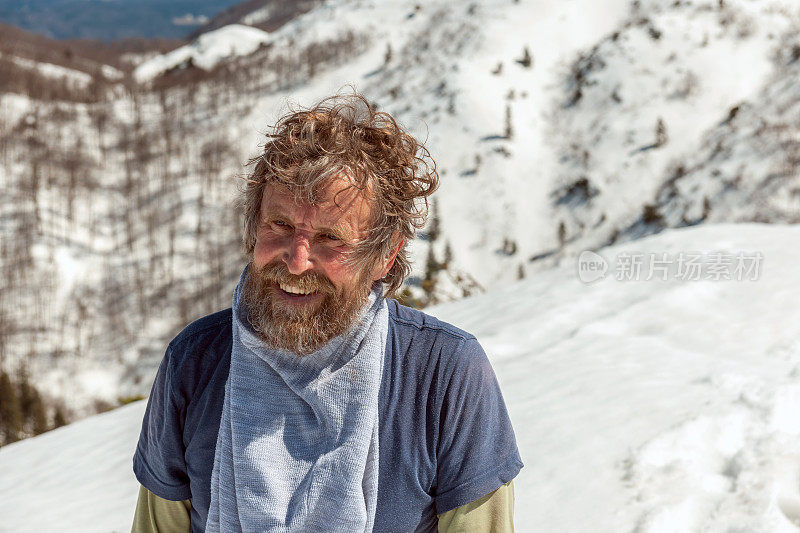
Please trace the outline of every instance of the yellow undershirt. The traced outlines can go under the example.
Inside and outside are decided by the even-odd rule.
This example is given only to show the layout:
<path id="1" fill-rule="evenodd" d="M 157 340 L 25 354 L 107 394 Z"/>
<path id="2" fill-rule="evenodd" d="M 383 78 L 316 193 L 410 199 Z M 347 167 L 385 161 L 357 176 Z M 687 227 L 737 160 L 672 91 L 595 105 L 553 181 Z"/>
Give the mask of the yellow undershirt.
<path id="1" fill-rule="evenodd" d="M 514 533 L 513 521 L 514 493 L 512 480 L 491 493 L 477 500 L 439 515 L 438 533 Z M 190 516 L 191 504 L 190 500 L 172 501 L 160 498 L 149 491 L 141 485 L 131 533 L 186 533 L 190 531 Z"/>

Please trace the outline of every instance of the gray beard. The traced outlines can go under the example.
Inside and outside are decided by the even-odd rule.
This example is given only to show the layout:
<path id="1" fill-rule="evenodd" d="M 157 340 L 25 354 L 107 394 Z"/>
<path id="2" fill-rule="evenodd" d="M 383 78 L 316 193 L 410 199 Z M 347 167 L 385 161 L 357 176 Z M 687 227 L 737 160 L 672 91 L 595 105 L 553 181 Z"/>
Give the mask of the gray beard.
<path id="1" fill-rule="evenodd" d="M 257 270 L 250 264 L 243 291 L 242 298 L 249 324 L 262 341 L 270 348 L 302 355 L 313 353 L 334 338 L 345 333 L 358 323 L 369 296 L 371 285 L 365 280 L 359 280 L 354 289 L 337 291 L 328 279 L 314 272 L 310 272 L 297 276 L 288 273 L 283 263 L 273 263 Z M 280 280 L 302 288 L 323 292 L 324 299 L 316 307 L 299 309 L 287 308 L 279 302 L 276 292 L 280 290 L 276 285 Z"/>

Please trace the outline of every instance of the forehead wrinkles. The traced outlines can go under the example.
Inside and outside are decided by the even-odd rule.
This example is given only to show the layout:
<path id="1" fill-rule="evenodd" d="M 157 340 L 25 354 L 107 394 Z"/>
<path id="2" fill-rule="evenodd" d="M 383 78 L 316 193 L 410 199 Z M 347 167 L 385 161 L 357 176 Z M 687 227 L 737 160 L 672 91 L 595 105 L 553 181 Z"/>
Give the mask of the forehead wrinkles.
<path id="1" fill-rule="evenodd" d="M 372 224 L 374 210 L 367 194 L 347 179 L 338 178 L 321 187 L 313 202 L 282 184 L 267 185 L 264 190 L 261 215 L 279 214 L 298 218 L 313 228 L 318 226 L 329 227 L 345 225 L 362 233 L 368 232 Z"/>

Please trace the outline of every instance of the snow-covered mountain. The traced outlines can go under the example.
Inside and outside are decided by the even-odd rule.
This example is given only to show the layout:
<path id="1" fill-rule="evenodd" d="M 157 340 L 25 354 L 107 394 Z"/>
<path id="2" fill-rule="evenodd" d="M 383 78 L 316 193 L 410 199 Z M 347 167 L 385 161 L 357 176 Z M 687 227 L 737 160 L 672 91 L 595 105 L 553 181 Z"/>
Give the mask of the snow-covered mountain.
<path id="1" fill-rule="evenodd" d="M 584 284 L 575 261 L 543 270 L 528 279 L 466 299 L 428 309 L 433 314 L 475 333 L 489 355 L 503 390 L 525 466 L 516 481 L 516 529 L 521 532 L 642 533 L 743 531 L 785 533 L 800 531 L 800 308 L 793 304 L 800 289 L 800 249 L 786 244 L 800 241 L 800 226 L 757 224 L 708 225 L 672 230 L 601 251 L 609 267 L 605 277 Z M 18 533 L 48 531 L 109 533 L 129 530 L 138 487 L 130 466 L 146 402 L 139 402 L 0 449 L 0 531 Z M 626 280 L 623 257 L 651 255 L 674 259 L 666 280 L 646 280 L 646 267 L 640 279 Z M 762 257 L 744 277 L 718 280 L 711 251 Z M 691 251 L 708 251 L 698 280 L 679 278 L 677 258 Z"/>
<path id="2" fill-rule="evenodd" d="M 153 57 L 139 64 L 134 71 L 134 78 L 141 83 L 146 82 L 172 69 L 196 67 L 208 71 L 215 67 L 222 61 L 252 54 L 255 50 L 269 42 L 269 34 L 256 28 L 238 24 L 231 24 L 218 29 L 202 34 L 191 43 L 178 48 L 166 54 Z"/>
<path id="3" fill-rule="evenodd" d="M 169 337 L 192 319 L 226 305 L 243 264 L 238 245 L 237 213 L 229 206 L 243 162 L 257 151 L 264 130 L 292 102 L 307 104 L 351 84 L 423 138 L 439 166 L 443 184 L 435 196 L 438 225 L 412 244 L 417 266 L 409 286 L 416 298 L 446 301 L 496 287 L 576 257 L 581 251 L 703 221 L 797 222 L 800 218 L 796 121 L 800 48 L 797 5 L 787 0 L 632 0 L 487 0 L 468 3 L 359 0 L 328 1 L 268 32 L 241 26 L 258 22 L 253 10 L 172 53 L 125 56 L 128 71 L 148 74 L 114 79 L 104 76 L 84 88 L 60 87 L 55 98 L 35 97 L 19 88 L 0 93 L 0 179 L 5 191 L 0 227 L 4 231 L 1 365 L 13 370 L 23 358 L 42 389 L 67 401 L 78 415 L 146 392 Z M 427 277 L 436 281 L 433 292 L 423 293 L 420 282 Z M 425 268 L 446 261 L 446 269 Z"/>

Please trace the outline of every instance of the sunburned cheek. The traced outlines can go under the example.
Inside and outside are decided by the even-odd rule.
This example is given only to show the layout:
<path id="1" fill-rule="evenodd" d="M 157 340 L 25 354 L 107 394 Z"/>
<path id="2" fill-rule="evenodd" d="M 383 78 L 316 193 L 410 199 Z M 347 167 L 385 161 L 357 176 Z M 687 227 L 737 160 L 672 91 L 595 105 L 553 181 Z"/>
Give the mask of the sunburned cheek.
<path id="1" fill-rule="evenodd" d="M 280 247 L 272 243 L 262 241 L 258 241 L 255 246 L 254 251 L 254 255 L 256 260 L 263 259 L 269 259 L 280 251 Z"/>

